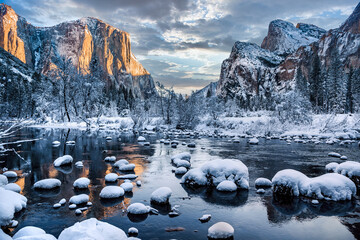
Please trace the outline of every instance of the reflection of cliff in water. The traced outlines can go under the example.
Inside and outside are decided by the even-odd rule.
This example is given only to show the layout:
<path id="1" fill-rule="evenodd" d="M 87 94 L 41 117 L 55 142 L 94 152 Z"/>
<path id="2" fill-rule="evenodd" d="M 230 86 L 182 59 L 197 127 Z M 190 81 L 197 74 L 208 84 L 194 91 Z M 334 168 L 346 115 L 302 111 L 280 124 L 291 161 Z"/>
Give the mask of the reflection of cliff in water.
<path id="1" fill-rule="evenodd" d="M 263 204 L 266 206 L 267 210 L 268 219 L 270 223 L 280 224 L 294 219 L 298 221 L 310 220 L 318 217 L 319 216 L 344 216 L 349 212 L 354 211 L 356 204 L 354 201 L 342 201 L 338 202 L 332 201 L 321 201 L 317 204 L 312 204 L 310 199 L 304 198 L 297 198 L 299 197 L 291 198 L 278 197 L 275 195 L 271 196 L 267 196 L 262 199 Z"/>

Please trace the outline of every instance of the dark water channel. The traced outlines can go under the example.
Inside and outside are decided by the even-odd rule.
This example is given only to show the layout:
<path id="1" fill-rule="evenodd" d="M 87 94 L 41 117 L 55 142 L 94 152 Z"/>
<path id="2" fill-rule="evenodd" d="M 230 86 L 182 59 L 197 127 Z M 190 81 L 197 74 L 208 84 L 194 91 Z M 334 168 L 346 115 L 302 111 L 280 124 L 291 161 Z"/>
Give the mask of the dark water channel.
<path id="1" fill-rule="evenodd" d="M 347 156 L 349 160 L 360 161 L 360 148 L 355 144 L 342 146 L 338 145 L 293 143 L 288 146 L 285 141 L 260 139 L 259 145 L 249 145 L 244 138 L 240 143 L 231 143 L 225 138 L 210 138 L 190 139 L 196 143 L 196 148 L 190 149 L 180 144 L 177 149 L 159 143 L 160 135 L 144 135 L 151 143 L 150 147 L 138 144 L 134 136 L 115 132 L 99 131 L 88 133 L 80 130 L 54 129 L 22 129 L 17 136 L 5 141 L 12 141 L 38 138 L 42 140 L 11 145 L 24 157 L 25 162 L 13 154 L 1 157 L 0 168 L 6 167 L 10 170 L 15 169 L 18 175 L 24 175 L 15 181 L 22 189 L 21 193 L 29 199 L 27 209 L 16 215 L 15 219 L 19 221 L 18 227 L 12 230 L 14 234 L 21 227 L 30 225 L 37 226 L 58 238 L 61 231 L 79 221 L 93 217 L 121 228 L 126 232 L 129 227 L 139 228 L 139 239 L 206 239 L 207 229 L 216 222 L 223 221 L 230 223 L 235 228 L 235 239 L 360 239 L 360 208 L 358 199 L 350 202 L 310 204 L 307 200 L 297 199 L 285 203 L 273 198 L 270 188 L 263 196 L 256 193 L 254 182 L 258 177 L 272 178 L 277 171 L 287 168 L 296 169 L 311 177 L 323 174 L 327 163 L 341 160 L 327 156 L 328 152 L 335 151 Z M 180 178 L 173 174 L 169 156 L 188 150 L 192 155 L 192 168 L 197 167 L 209 160 L 220 158 L 229 158 L 240 159 L 249 168 L 250 180 L 250 190 L 227 194 L 223 194 L 215 190 L 201 189 L 190 189 L 180 184 Z M 119 159 L 124 158 L 136 165 L 135 173 L 142 182 L 142 187 L 135 186 L 132 194 L 126 194 L 124 198 L 114 201 L 106 202 L 99 200 L 99 193 L 105 185 L 104 177 L 107 173 L 115 172 L 111 165 L 103 161 L 104 157 L 114 155 Z M 161 214 L 138 218 L 129 218 L 125 211 L 128 205 L 135 202 L 149 203 L 151 192 L 162 185 L 172 188 L 171 206 L 179 205 L 180 217 L 169 217 L 170 206 L 159 208 Z M 87 177 L 92 181 L 87 193 L 94 205 L 78 217 L 73 210 L 68 210 L 68 204 L 58 209 L 53 209 L 53 205 L 63 198 L 68 199 L 75 194 L 72 184 L 78 177 Z M 32 187 L 36 181 L 49 177 L 61 179 L 62 185 L 58 191 L 45 193 L 35 191 Z M 53 161 L 64 153 L 72 155 L 75 161 L 84 161 L 84 168 L 73 167 L 65 169 L 54 168 Z M 211 214 L 213 218 L 207 223 L 202 223 L 197 219 L 204 214 Z M 76 141 L 74 146 L 63 145 L 66 139 Z M 183 227 L 183 231 L 169 232 L 165 229 Z M 60 147 L 52 147 L 52 141 L 61 141 Z M 180 137 L 179 141 L 189 142 L 190 138 Z M 106 140 L 105 136 L 112 136 L 111 142 Z M 119 180 L 118 185 L 124 182 Z"/>

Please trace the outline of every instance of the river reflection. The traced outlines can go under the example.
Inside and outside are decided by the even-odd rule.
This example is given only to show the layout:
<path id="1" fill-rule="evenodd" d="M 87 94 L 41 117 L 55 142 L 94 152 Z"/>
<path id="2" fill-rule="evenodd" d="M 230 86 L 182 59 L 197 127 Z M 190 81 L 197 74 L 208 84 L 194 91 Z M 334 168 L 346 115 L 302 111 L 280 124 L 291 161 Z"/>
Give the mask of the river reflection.
<path id="1" fill-rule="evenodd" d="M 113 131 L 101 131 L 87 132 L 78 130 L 58 129 L 22 129 L 18 136 L 6 140 L 10 141 L 41 138 L 41 140 L 14 145 L 25 161 L 12 154 L 0 157 L 0 166 L 15 170 L 21 177 L 13 180 L 21 187 L 21 193 L 28 198 L 28 208 L 16 215 L 19 225 L 14 232 L 24 226 L 32 225 L 40 227 L 57 237 L 63 229 L 81 220 L 93 217 L 110 223 L 126 231 L 130 227 L 138 227 L 140 239 L 206 239 L 207 229 L 218 221 L 226 221 L 235 228 L 235 239 L 360 239 L 360 212 L 358 200 L 343 202 L 322 202 L 313 205 L 309 200 L 297 198 L 285 201 L 274 197 L 270 188 L 262 195 L 255 194 L 254 181 L 259 177 L 272 178 L 277 171 L 287 168 L 299 170 L 309 176 L 316 176 L 325 173 L 324 165 L 337 159 L 327 157 L 327 153 L 331 151 L 340 152 L 351 160 L 358 160 L 360 150 L 355 146 L 296 144 L 289 145 L 279 140 L 268 141 L 261 139 L 258 146 L 251 146 L 246 143 L 246 139 L 241 139 L 241 143 L 232 143 L 225 139 L 204 138 L 191 140 L 186 136 L 179 137 L 180 142 L 194 141 L 198 147 L 191 149 L 180 144 L 176 149 L 159 143 L 160 135 L 144 135 L 151 145 L 143 146 L 137 143 L 135 136 Z M 169 156 L 186 150 L 192 154 L 192 167 L 197 167 L 210 160 L 218 158 L 229 158 L 240 159 L 248 166 L 250 175 L 250 190 L 225 194 L 209 188 L 190 188 L 180 184 L 180 177 L 173 174 Z M 134 185 L 133 192 L 125 194 L 123 198 L 112 200 L 100 200 L 99 195 L 102 188 L 110 184 L 104 182 L 104 176 L 112 171 L 120 175 L 131 173 L 138 175 L 137 180 L 143 181 L 141 186 Z M 173 192 L 169 205 L 162 206 L 150 205 L 159 210 L 159 215 L 130 216 L 125 210 L 131 203 L 140 202 L 149 205 L 151 192 L 162 186 L 169 186 Z M 69 210 L 67 204 L 59 209 L 53 209 L 52 205 L 63 198 L 67 199 L 79 193 L 87 193 L 93 205 L 80 216 L 76 216 L 73 210 Z M 62 183 L 61 187 L 52 191 L 35 191 L 32 187 L 36 181 L 50 177 L 59 179 Z M 136 166 L 134 172 L 120 172 L 113 168 L 112 164 L 102 161 L 107 156 L 114 156 L 118 159 L 125 159 Z M 72 155 L 75 161 L 83 161 L 84 167 L 79 169 L 74 165 L 64 168 L 55 168 L 52 163 L 58 157 L 66 154 Z M 88 177 L 91 182 L 88 190 L 73 190 L 73 182 L 80 177 Z M 202 223 L 197 219 L 204 214 L 213 214 L 209 223 Z M 168 215 L 174 205 L 178 205 L 180 216 L 172 217 Z M 185 231 L 175 232 L 166 232 L 165 228 L 183 227 Z M 51 146 L 54 140 L 60 141 L 61 145 L 57 147 Z M 65 141 L 75 141 L 75 145 L 66 145 Z M 106 136 L 111 136 L 113 140 L 106 140 Z M 123 180 L 115 184 L 120 186 Z"/>

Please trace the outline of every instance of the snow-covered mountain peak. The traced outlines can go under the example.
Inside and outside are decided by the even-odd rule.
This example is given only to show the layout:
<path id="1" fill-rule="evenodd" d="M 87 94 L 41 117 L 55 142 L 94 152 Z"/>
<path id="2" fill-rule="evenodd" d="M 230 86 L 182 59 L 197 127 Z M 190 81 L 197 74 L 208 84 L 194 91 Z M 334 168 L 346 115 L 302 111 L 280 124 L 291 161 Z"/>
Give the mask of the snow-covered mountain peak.
<path id="1" fill-rule="evenodd" d="M 309 45 L 309 44 L 318 40 L 326 31 L 314 25 L 299 23 L 296 28 L 292 23 L 278 19 L 270 22 L 267 35 L 264 39 L 261 45 L 262 48 L 267 49 L 277 54 L 282 56 L 286 56 L 294 52 L 301 46 Z"/>
<path id="2" fill-rule="evenodd" d="M 354 34 L 360 34 L 360 2 L 356 7 L 353 12 L 348 19 L 344 22 L 340 28 L 340 30 L 346 32 L 350 32 Z"/>

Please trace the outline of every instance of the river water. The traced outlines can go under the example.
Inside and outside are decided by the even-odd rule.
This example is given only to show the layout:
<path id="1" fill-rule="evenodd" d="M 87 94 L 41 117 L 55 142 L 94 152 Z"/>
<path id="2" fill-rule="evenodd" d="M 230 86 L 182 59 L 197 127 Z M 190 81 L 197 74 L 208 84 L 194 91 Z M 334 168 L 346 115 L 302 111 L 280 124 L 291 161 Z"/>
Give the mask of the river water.
<path id="1" fill-rule="evenodd" d="M 282 202 L 274 198 L 270 189 L 261 195 L 256 193 L 254 182 L 258 177 L 272 178 L 277 171 L 288 168 L 300 171 L 312 178 L 325 173 L 325 165 L 330 162 L 341 160 L 327 156 L 328 152 L 335 151 L 347 156 L 349 160 L 359 161 L 360 152 L 358 145 L 338 145 L 293 143 L 289 145 L 284 141 L 276 139 L 270 140 L 260 139 L 259 145 L 249 145 L 246 139 L 241 139 L 240 143 L 230 143 L 228 138 L 218 138 L 204 137 L 200 139 L 190 139 L 185 136 L 177 138 L 181 142 L 195 141 L 197 148 L 189 148 L 180 144 L 176 149 L 159 142 L 160 135 L 144 135 L 151 145 L 143 146 L 137 143 L 135 135 L 109 131 L 88 132 L 71 129 L 41 129 L 27 128 L 21 130 L 16 136 L 5 140 L 12 141 L 28 139 L 41 139 L 36 141 L 10 145 L 24 157 L 25 161 L 12 154 L 0 157 L 0 168 L 6 167 L 10 170 L 14 169 L 21 177 L 15 181 L 22 189 L 21 193 L 29 199 L 27 209 L 16 215 L 15 219 L 19 221 L 18 227 L 8 230 L 13 234 L 22 227 L 31 225 L 36 226 L 57 237 L 63 229 L 79 221 L 93 217 L 121 228 L 126 232 L 129 227 L 137 227 L 140 239 L 206 239 L 208 227 L 219 221 L 229 222 L 235 229 L 235 239 L 360 239 L 360 208 L 358 200 L 337 203 L 327 202 L 314 205 L 304 198 L 286 202 Z M 210 160 L 221 158 L 239 159 L 248 167 L 250 178 L 250 190 L 227 194 L 208 189 L 190 189 L 180 184 L 180 177 L 173 175 L 170 155 L 186 151 L 192 154 L 192 169 Z M 116 172 L 111 165 L 103 161 L 104 157 L 113 155 L 118 159 L 123 158 L 136 165 L 135 173 L 142 182 L 142 187 L 135 186 L 132 194 L 126 194 L 124 198 L 113 201 L 101 201 L 98 194 L 105 185 L 104 176 L 111 172 Z M 159 210 L 161 214 L 138 218 L 127 217 L 126 206 L 139 201 L 149 206 L 151 193 L 156 189 L 163 186 L 171 187 L 173 193 L 170 199 L 170 206 L 163 207 L 153 206 Z M 68 199 L 79 192 L 74 191 L 72 184 L 78 177 L 87 177 L 92 181 L 89 190 L 85 191 L 94 205 L 78 217 L 73 210 L 68 210 L 68 204 L 58 209 L 53 209 L 53 205 L 63 198 Z M 32 187 L 36 181 L 49 177 L 61 179 L 61 188 L 54 192 L 36 192 Z M 71 154 L 75 161 L 84 161 L 84 168 L 54 168 L 53 161 L 64 154 Z M 178 206 L 180 215 L 176 217 L 168 217 L 171 206 Z M 197 219 L 204 214 L 212 214 L 210 222 L 202 223 Z M 73 146 L 64 145 L 65 140 L 72 140 L 77 143 Z M 54 140 L 61 141 L 60 147 L 51 147 Z M 106 140 L 106 136 L 112 136 L 112 141 Z"/>

